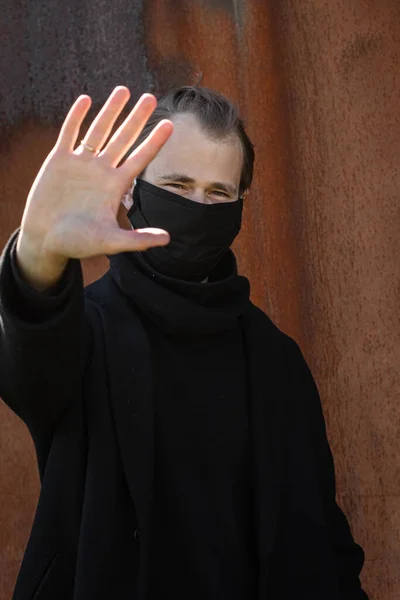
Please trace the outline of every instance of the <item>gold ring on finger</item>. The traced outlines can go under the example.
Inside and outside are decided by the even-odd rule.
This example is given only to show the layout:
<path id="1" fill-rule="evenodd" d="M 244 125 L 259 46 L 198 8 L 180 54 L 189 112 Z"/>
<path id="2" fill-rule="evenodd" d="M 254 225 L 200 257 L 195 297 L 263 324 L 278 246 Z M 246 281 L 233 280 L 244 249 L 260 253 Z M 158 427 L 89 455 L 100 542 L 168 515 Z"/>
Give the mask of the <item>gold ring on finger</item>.
<path id="1" fill-rule="evenodd" d="M 80 144 L 82 147 L 95 154 L 97 154 L 97 153 L 96 149 L 92 146 L 84 142 L 84 140 L 81 140 Z"/>

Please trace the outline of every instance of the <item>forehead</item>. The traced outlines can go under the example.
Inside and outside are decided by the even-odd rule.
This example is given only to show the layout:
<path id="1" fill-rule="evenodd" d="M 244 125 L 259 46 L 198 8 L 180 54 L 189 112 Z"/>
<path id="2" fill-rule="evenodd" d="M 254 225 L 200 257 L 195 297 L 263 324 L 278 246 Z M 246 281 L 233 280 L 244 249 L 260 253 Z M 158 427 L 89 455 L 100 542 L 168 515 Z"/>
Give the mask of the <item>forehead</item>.
<path id="1" fill-rule="evenodd" d="M 243 157 L 242 147 L 237 136 L 233 135 L 221 140 L 213 139 L 203 131 L 195 116 L 188 114 L 174 116 L 172 120 L 174 124 L 174 129 L 171 136 L 155 158 L 146 169 L 146 173 L 153 177 L 160 177 L 169 173 L 181 173 L 195 179 L 198 184 L 205 185 L 209 182 L 217 181 L 229 184 L 239 188 Z"/>

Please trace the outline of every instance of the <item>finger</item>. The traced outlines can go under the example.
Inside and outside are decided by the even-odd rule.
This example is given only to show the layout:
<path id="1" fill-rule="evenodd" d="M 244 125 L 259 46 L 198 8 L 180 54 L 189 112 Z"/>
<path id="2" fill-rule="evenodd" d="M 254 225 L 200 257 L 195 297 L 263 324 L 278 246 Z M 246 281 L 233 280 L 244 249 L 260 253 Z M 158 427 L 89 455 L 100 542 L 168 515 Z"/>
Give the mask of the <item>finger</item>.
<path id="1" fill-rule="evenodd" d="M 106 102 L 90 126 L 84 138 L 84 143 L 88 144 L 98 151 L 102 148 L 112 130 L 115 123 L 121 112 L 127 103 L 130 97 L 129 89 L 124 86 L 117 86 L 110 95 Z"/>
<path id="2" fill-rule="evenodd" d="M 107 236 L 107 245 L 106 243 L 105 253 L 112 255 L 120 252 L 139 251 L 143 251 L 149 248 L 159 246 L 163 246 L 169 243 L 170 237 L 166 231 L 155 228 L 148 228 L 144 229 L 141 229 L 129 231 L 122 229 L 117 229 Z"/>
<path id="3" fill-rule="evenodd" d="M 134 143 L 156 106 L 157 102 L 154 96 L 150 94 L 143 94 L 129 115 L 113 135 L 99 156 L 102 157 L 113 166 L 117 166 L 120 161 L 129 150 Z"/>
<path id="4" fill-rule="evenodd" d="M 148 137 L 133 151 L 119 168 L 126 177 L 131 180 L 142 172 L 157 154 L 173 132 L 173 123 L 168 120 L 162 120 L 154 129 Z"/>
<path id="5" fill-rule="evenodd" d="M 92 102 L 90 97 L 86 95 L 80 95 L 69 110 L 61 128 L 56 144 L 56 148 L 73 151 L 82 124 L 90 108 Z"/>

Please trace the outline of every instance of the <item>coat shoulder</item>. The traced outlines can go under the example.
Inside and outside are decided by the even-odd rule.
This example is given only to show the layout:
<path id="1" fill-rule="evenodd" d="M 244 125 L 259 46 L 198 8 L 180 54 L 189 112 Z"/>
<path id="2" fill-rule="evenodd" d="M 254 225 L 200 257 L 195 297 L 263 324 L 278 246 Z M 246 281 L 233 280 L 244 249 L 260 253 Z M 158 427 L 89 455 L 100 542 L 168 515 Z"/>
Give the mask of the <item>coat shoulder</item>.
<path id="1" fill-rule="evenodd" d="M 270 343 L 278 344 L 283 350 L 294 346 L 298 346 L 294 339 L 277 326 L 277 324 L 262 310 L 254 304 L 250 303 L 250 307 L 244 316 L 244 320 L 245 326 L 251 330 L 253 336 L 260 341 L 270 341 Z"/>
<path id="2" fill-rule="evenodd" d="M 86 312 L 89 318 L 93 323 L 97 320 L 99 316 L 107 321 L 111 321 L 115 324 L 125 320 L 128 318 L 133 326 L 134 322 L 137 328 L 140 322 L 135 309 L 127 296 L 123 294 L 113 277 L 109 269 L 102 277 L 85 287 L 84 291 Z"/>

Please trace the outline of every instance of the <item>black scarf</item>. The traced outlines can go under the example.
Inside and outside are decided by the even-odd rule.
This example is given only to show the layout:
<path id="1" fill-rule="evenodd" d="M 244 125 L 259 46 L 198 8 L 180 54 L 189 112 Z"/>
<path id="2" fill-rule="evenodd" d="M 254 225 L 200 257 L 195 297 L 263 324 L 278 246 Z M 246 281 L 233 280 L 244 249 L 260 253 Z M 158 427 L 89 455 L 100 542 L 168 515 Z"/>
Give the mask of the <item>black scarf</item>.
<path id="1" fill-rule="evenodd" d="M 166 333 L 179 335 L 210 334 L 237 326 L 238 320 L 249 307 L 249 283 L 247 278 L 238 275 L 234 254 L 230 250 L 210 274 L 208 281 L 203 283 L 183 281 L 159 274 L 140 253 L 124 253 L 110 257 L 110 271 L 118 286 L 151 321 Z"/>

